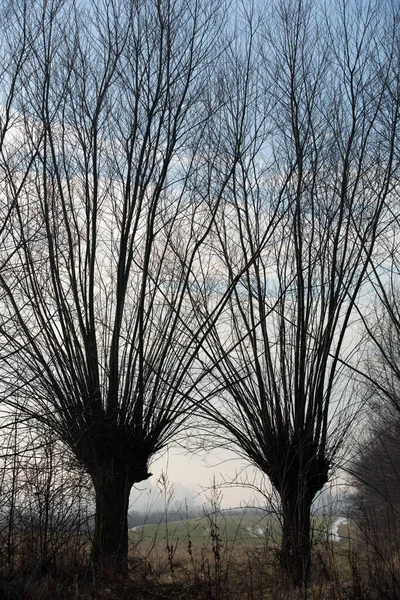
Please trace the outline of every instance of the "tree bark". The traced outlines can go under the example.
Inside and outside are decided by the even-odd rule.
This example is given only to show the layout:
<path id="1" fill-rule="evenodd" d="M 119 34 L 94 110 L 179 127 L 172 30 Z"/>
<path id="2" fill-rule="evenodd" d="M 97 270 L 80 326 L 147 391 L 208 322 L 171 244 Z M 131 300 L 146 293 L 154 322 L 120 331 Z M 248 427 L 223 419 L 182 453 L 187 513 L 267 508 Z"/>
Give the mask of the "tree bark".
<path id="1" fill-rule="evenodd" d="M 281 566 L 295 586 L 306 586 L 310 578 L 312 541 L 311 532 L 311 509 L 314 498 L 328 480 L 329 466 L 329 461 L 324 455 L 314 449 L 311 444 L 297 442 L 285 449 L 283 445 L 274 453 L 275 461 L 273 470 L 264 469 L 280 496 L 282 509 L 282 536 L 280 552 L 280 558 Z"/>
<path id="2" fill-rule="evenodd" d="M 141 482 L 151 476 L 147 468 L 149 458 L 152 454 L 152 448 L 140 437 L 134 438 L 126 433 L 122 427 L 98 425 L 92 424 L 92 428 L 79 438 L 74 445 L 75 456 L 82 463 L 92 479 L 96 503 L 95 520 L 91 556 L 93 567 L 101 577 L 113 576 L 116 572 L 127 575 L 128 570 L 128 513 L 130 492 L 134 483 Z"/>
<path id="3" fill-rule="evenodd" d="M 309 579 L 311 559 L 311 540 L 310 533 L 312 500 L 307 494 L 297 495 L 295 494 L 291 495 L 285 494 L 281 497 L 282 505 L 282 513 L 283 521 L 282 526 L 281 557 L 281 565 L 290 577 L 294 586 L 300 586 L 306 584 Z"/>
<path id="4" fill-rule="evenodd" d="M 96 496 L 95 528 L 92 543 L 92 559 L 95 569 L 103 574 L 107 572 L 114 572 L 127 573 L 128 567 L 128 528 L 127 517 L 130 491 L 133 483 L 126 473 L 105 468 L 93 478 Z"/>

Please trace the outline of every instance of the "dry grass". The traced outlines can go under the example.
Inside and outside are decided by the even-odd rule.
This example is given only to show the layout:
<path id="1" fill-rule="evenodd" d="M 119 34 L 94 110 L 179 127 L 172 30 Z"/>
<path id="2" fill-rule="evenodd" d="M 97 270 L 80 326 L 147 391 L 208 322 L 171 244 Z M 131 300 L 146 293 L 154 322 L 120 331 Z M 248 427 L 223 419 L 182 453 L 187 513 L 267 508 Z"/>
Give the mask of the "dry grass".
<path id="1" fill-rule="evenodd" d="M 0 580 L 0 600 L 226 600 L 380 600 L 395 600 L 399 591 L 397 583 L 400 576 L 400 552 L 394 553 L 386 565 L 378 561 L 354 527 L 342 527 L 340 532 L 348 537 L 339 542 L 332 542 L 320 536 L 314 548 L 312 579 L 307 590 L 293 590 L 279 567 L 276 544 L 272 535 L 254 542 L 254 538 L 246 539 L 231 535 L 231 529 L 218 526 L 217 530 L 211 526 L 209 534 L 192 540 L 190 534 L 184 539 L 170 535 L 169 530 L 160 528 L 152 540 L 147 536 L 132 539 L 129 557 L 130 573 L 128 581 L 110 573 L 104 573 L 104 579 L 94 577 L 88 557 L 89 544 L 80 549 L 80 563 L 74 549 L 66 545 L 64 549 L 44 571 L 31 556 L 31 564 L 15 564 L 14 571 L 6 572 L 5 565 L 1 562 L 3 576 Z"/>

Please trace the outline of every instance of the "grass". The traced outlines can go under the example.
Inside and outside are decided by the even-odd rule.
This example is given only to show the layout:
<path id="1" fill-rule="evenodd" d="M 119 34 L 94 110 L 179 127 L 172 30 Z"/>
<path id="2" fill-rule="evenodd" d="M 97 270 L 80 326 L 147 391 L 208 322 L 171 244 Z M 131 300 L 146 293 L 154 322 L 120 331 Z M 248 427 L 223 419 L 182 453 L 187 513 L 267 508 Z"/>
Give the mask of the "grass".
<path id="1" fill-rule="evenodd" d="M 209 542 L 212 528 L 218 529 L 220 534 L 225 540 L 243 542 L 258 545 L 265 542 L 266 535 L 271 534 L 276 537 L 279 531 L 279 524 L 276 518 L 268 515 L 262 516 L 253 515 L 240 517 L 227 515 L 212 517 L 212 523 L 209 516 L 198 517 L 193 519 L 178 521 L 166 524 L 146 525 L 137 528 L 129 533 L 130 539 L 135 542 L 141 540 L 148 541 L 161 536 L 165 538 L 168 536 L 183 541 L 191 541 L 196 544 L 203 544 Z"/>
<path id="2" fill-rule="evenodd" d="M 130 533 L 132 565 L 139 566 L 136 576 L 132 570 L 133 577 L 146 578 L 150 587 L 154 581 L 164 590 L 167 598 L 188 598 L 195 600 L 277 600 L 307 599 L 312 600 L 367 600 L 368 596 L 360 595 L 356 584 L 358 575 L 365 575 L 364 558 L 348 545 L 350 529 L 344 524 L 340 529 L 340 534 L 348 537 L 338 542 L 332 542 L 329 535 L 334 518 L 318 516 L 313 519 L 313 536 L 315 542 L 313 556 L 313 579 L 306 596 L 299 590 L 293 591 L 280 570 L 278 553 L 279 549 L 280 527 L 278 519 L 272 515 L 245 514 L 241 517 L 225 513 L 158 525 L 145 525 Z M 146 564 L 146 574 L 139 571 Z"/>
<path id="3" fill-rule="evenodd" d="M 173 539 L 185 542 L 191 540 L 192 544 L 203 545 L 211 542 L 212 529 L 218 530 L 219 536 L 226 542 L 244 543 L 249 546 L 258 547 L 267 544 L 279 544 L 281 533 L 280 520 L 273 514 L 246 514 L 242 516 L 226 514 L 210 515 L 169 523 L 147 524 L 136 528 L 128 533 L 132 543 L 147 542 L 157 539 Z M 313 520 L 312 526 L 314 538 L 317 542 L 327 540 L 334 518 L 317 516 Z M 347 525 L 341 525 L 339 529 L 339 535 L 347 536 Z"/>
<path id="4" fill-rule="evenodd" d="M 246 513 L 242 516 L 227 514 L 209 514 L 202 517 L 165 524 L 141 526 L 130 532 L 132 565 L 146 565 L 147 573 L 151 580 L 171 586 L 187 586 L 190 581 L 203 594 L 200 598 L 227 598 L 231 600 L 244 597 L 276 600 L 286 598 L 281 589 L 287 589 L 287 584 L 282 578 L 278 556 L 281 531 L 278 519 L 275 515 Z M 347 558 L 349 541 L 331 542 L 329 534 L 333 521 L 332 517 L 315 516 L 313 521 L 314 557 L 316 580 L 326 582 L 334 579 L 331 575 L 339 564 L 346 581 L 351 580 L 352 571 Z M 315 595 L 309 598 L 331 598 L 319 587 Z M 341 525 L 340 535 L 348 534 L 347 526 Z M 263 593 L 268 588 L 268 596 Z M 208 591 L 203 589 L 207 583 Z"/>
<path id="5" fill-rule="evenodd" d="M 97 600 L 108 598 L 112 600 L 290 600 L 369 600 L 394 600 L 399 587 L 392 586 L 395 592 L 391 593 L 387 583 L 391 576 L 382 580 L 382 563 L 373 566 L 371 556 L 364 547 L 354 525 L 341 525 L 339 532 L 345 538 L 335 543 L 329 537 L 333 518 L 318 516 L 313 519 L 314 542 L 312 580 L 306 591 L 292 588 L 279 566 L 279 548 L 280 528 L 278 519 L 273 515 L 244 513 L 243 516 L 215 511 L 201 517 L 165 524 L 153 525 L 147 524 L 130 532 L 130 578 L 121 581 L 115 576 L 102 580 L 92 574 L 89 558 L 90 543 L 87 547 L 87 558 L 81 553 L 81 565 L 72 560 L 72 549 L 69 563 L 64 551 L 57 559 L 57 567 L 42 574 L 38 569 L 27 571 L 25 575 L 21 569 L 9 579 L 0 580 L 0 597 L 9 600 Z"/>

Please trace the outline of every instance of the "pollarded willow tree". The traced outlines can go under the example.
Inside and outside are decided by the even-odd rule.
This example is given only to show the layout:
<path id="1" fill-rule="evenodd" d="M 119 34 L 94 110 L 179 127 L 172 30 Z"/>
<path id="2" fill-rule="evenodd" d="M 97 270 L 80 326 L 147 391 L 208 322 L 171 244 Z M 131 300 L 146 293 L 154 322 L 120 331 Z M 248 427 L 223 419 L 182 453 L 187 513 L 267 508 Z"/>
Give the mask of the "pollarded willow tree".
<path id="1" fill-rule="evenodd" d="M 221 109 L 231 88 L 224 81 L 223 22 L 220 2 L 175 0 L 79 2 L 73 0 L 45 2 L 37 1 L 15 9 L 13 24 L 24 32 L 28 51 L 20 71 L 11 110 L 18 118 L 12 130 L 24 158 L 16 168 L 5 160 L 2 195 L 15 204 L 15 217 L 7 232 L 7 243 L 15 249 L 0 274 L 1 314 L 0 320 L 2 401 L 51 429 L 73 452 L 91 476 L 96 496 L 96 517 L 92 556 L 96 566 L 127 568 L 127 509 L 131 485 L 148 477 L 149 460 L 175 436 L 194 407 L 190 402 L 195 381 L 191 366 L 211 323 L 195 317 L 187 298 L 187 289 L 200 283 L 199 258 L 225 188 L 238 159 L 241 132 L 231 141 L 232 132 L 222 126 Z"/>
<path id="2" fill-rule="evenodd" d="M 376 241 L 385 227 L 385 202 L 393 193 L 398 166 L 394 151 L 398 142 L 398 17 L 389 5 L 339 2 L 326 14 L 318 2 L 284 0 L 273 5 L 262 35 L 265 87 L 273 108 L 268 118 L 273 137 L 264 149 L 266 167 L 262 177 L 250 177 L 248 169 L 236 169 L 217 222 L 218 276 L 230 286 L 242 264 L 251 265 L 235 287 L 225 314 L 226 320 L 214 328 L 204 363 L 215 365 L 213 383 L 203 410 L 217 425 L 212 440 L 235 449 L 268 476 L 281 501 L 282 526 L 281 561 L 295 585 L 308 583 L 311 556 L 310 515 L 313 499 L 329 480 L 351 421 L 351 410 L 342 403 L 345 381 L 339 377 L 358 337 L 352 321 Z M 259 243 L 268 226 L 271 207 L 278 211 L 279 221 L 266 245 Z"/>

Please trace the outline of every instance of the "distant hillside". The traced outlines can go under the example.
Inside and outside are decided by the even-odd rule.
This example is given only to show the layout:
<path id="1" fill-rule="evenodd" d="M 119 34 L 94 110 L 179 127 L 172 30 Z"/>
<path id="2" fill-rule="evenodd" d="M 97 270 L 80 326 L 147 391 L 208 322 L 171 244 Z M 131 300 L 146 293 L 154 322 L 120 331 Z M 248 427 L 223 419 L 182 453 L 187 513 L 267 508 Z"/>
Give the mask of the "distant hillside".
<path id="1" fill-rule="evenodd" d="M 169 523 L 191 520 L 200 519 L 211 513 L 207 508 L 200 508 L 187 512 L 182 509 L 178 510 L 164 511 L 145 512 L 135 511 L 131 511 L 128 516 L 128 525 L 129 529 L 144 525 L 154 525 L 168 522 Z M 242 508 L 238 509 L 225 509 L 217 512 L 222 517 L 234 517 L 238 519 L 249 516 L 253 516 L 258 518 L 262 518 L 267 515 L 271 514 L 272 511 L 250 508 Z"/>

